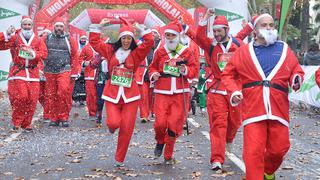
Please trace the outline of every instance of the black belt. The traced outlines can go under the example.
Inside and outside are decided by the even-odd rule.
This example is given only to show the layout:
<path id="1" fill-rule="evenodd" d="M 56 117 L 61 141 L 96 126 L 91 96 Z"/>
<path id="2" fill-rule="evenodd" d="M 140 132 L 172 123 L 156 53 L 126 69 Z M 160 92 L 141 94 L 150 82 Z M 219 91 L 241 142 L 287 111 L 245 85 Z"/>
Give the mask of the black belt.
<path id="1" fill-rule="evenodd" d="M 25 66 L 16 64 L 12 65 L 18 67 L 18 70 L 14 71 L 13 74 L 14 76 L 22 70 L 28 68 L 29 69 L 33 69 L 37 67 L 36 65 L 32 66 Z"/>
<path id="2" fill-rule="evenodd" d="M 245 84 L 241 87 L 246 88 L 247 88 L 255 86 L 262 86 L 260 85 L 267 87 L 271 87 L 281 91 L 287 93 L 289 92 L 288 88 L 286 88 L 278 84 L 272 83 L 270 83 L 272 82 L 268 80 L 264 80 L 262 81 L 257 81 Z"/>
<path id="3" fill-rule="evenodd" d="M 139 67 L 148 68 L 148 66 L 144 65 L 139 65 Z"/>

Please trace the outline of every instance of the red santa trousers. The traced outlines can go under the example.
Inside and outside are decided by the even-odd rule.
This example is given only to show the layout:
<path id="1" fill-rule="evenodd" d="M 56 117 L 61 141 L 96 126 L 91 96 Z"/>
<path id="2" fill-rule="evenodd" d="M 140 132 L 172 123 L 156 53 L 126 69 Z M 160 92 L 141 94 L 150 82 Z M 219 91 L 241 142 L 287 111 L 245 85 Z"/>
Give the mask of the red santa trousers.
<path id="1" fill-rule="evenodd" d="M 15 127 L 19 127 L 26 128 L 31 125 L 33 115 L 34 115 L 36 108 L 37 103 L 39 96 L 39 82 L 31 82 L 20 80 L 9 80 L 8 83 L 8 94 L 12 109 L 12 120 L 13 124 Z"/>
<path id="2" fill-rule="evenodd" d="M 107 117 L 106 123 L 109 128 L 115 130 L 119 128 L 117 150 L 115 156 L 115 160 L 119 162 L 124 162 L 129 145 L 134 129 L 136 118 L 138 107 L 140 102 L 138 101 L 140 100 L 127 103 L 124 103 L 123 99 L 121 98 L 120 97 L 120 101 L 116 104 L 106 101 L 105 101 Z"/>
<path id="3" fill-rule="evenodd" d="M 97 97 L 96 86 L 95 81 L 91 80 L 87 80 L 85 85 L 86 91 L 86 100 L 88 111 L 90 117 L 95 117 L 97 112 Z"/>
<path id="4" fill-rule="evenodd" d="M 149 105 L 150 113 L 153 114 L 154 114 L 154 101 L 155 95 L 153 91 L 154 91 L 154 88 L 149 88 L 149 97 L 148 95 L 149 99 Z"/>
<path id="5" fill-rule="evenodd" d="M 140 114 L 140 118 L 148 118 L 149 116 L 150 110 L 149 97 L 150 83 L 146 82 L 145 82 L 141 85 L 139 85 L 139 89 L 141 97 L 139 106 Z"/>
<path id="6" fill-rule="evenodd" d="M 211 152 L 211 157 L 210 161 L 211 163 L 215 162 L 219 162 L 223 164 L 225 160 L 225 150 L 226 142 L 231 143 L 235 137 L 237 131 L 241 124 L 241 111 L 240 106 L 232 107 L 229 102 L 228 96 L 213 93 L 209 92 L 207 96 L 207 109 L 209 117 L 210 132 Z"/>
<path id="7" fill-rule="evenodd" d="M 181 134 L 183 130 L 183 126 L 185 122 L 186 115 L 184 108 L 186 108 L 183 101 L 187 101 L 188 96 L 186 92 L 184 95 L 182 93 L 178 94 L 169 95 L 159 94 L 155 94 L 155 100 L 154 109 L 156 118 L 154 125 L 155 134 L 155 138 L 158 144 L 165 144 L 164 157 L 167 161 L 172 157 L 174 149 L 174 145 L 177 137 Z"/>
<path id="8" fill-rule="evenodd" d="M 50 109 L 50 113 L 51 121 L 55 122 L 60 121 L 68 121 L 69 117 L 70 100 L 70 72 L 64 72 L 57 74 L 45 73 L 46 81 L 46 91 L 48 99 L 48 105 Z"/>
<path id="9" fill-rule="evenodd" d="M 252 180 L 263 179 L 264 173 L 272 174 L 278 169 L 281 164 L 283 160 L 285 155 L 290 148 L 289 135 L 289 128 L 279 122 L 275 120 L 266 120 L 258 122 L 249 124 L 244 127 L 244 145 L 243 156 L 246 168 L 246 180 Z"/>
<path id="10" fill-rule="evenodd" d="M 39 101 L 43 108 L 43 119 L 51 119 L 50 116 L 49 109 L 47 101 L 48 101 L 48 98 L 45 92 L 46 92 L 45 90 L 46 82 L 44 81 L 40 81 L 39 99 Z"/>
<path id="11" fill-rule="evenodd" d="M 68 105 L 68 113 L 70 114 L 72 107 L 73 100 L 72 97 L 74 89 L 75 84 L 75 80 L 71 79 L 70 80 L 70 85 L 69 92 L 70 90 L 69 95 L 68 100 L 69 98 Z"/>

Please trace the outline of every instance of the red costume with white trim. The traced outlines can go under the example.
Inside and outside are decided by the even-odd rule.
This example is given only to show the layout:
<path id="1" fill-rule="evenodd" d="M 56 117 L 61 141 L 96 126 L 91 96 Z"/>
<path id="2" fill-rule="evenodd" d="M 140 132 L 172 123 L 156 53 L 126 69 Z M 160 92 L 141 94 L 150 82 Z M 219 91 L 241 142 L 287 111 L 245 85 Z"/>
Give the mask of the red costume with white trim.
<path id="1" fill-rule="evenodd" d="M 15 127 L 30 128 L 31 126 L 32 118 L 36 109 L 37 102 L 39 97 L 39 68 L 37 67 L 38 63 L 47 57 L 47 49 L 43 41 L 39 38 L 33 33 L 30 38 L 28 42 L 23 35 L 21 31 L 17 31 L 6 43 L 5 48 L 10 50 L 12 58 L 12 63 L 9 71 L 8 84 L 8 92 L 9 98 L 12 108 L 12 122 Z M 31 48 L 33 58 L 22 58 L 20 52 L 25 48 Z M 23 16 L 22 21 L 27 20 L 31 21 L 30 17 Z"/>
<path id="2" fill-rule="evenodd" d="M 140 112 L 140 116 L 141 120 L 143 118 L 148 119 L 150 110 L 149 107 L 149 96 L 150 82 L 145 82 L 144 79 L 145 75 L 147 72 L 148 65 L 148 61 L 146 57 L 145 60 L 141 62 L 141 63 L 136 73 L 135 74 L 135 78 L 139 87 L 139 89 L 141 97 L 139 108 Z"/>
<path id="3" fill-rule="evenodd" d="M 133 76 L 133 78 L 130 89 L 121 85 L 117 85 L 111 84 L 112 78 L 109 79 L 106 83 L 102 97 L 105 101 L 107 116 L 106 125 L 113 131 L 119 128 L 118 143 L 115 156 L 115 160 L 120 163 L 124 162 L 125 158 L 134 128 L 137 110 L 139 104 L 140 94 L 138 86 Z M 90 43 L 94 49 L 96 51 L 102 56 L 106 58 L 108 62 L 108 70 L 112 75 L 114 68 L 121 67 L 127 69 L 125 70 L 135 73 L 141 63 L 146 57 L 153 45 L 153 37 L 151 31 L 141 31 L 144 42 L 133 50 L 125 50 L 121 47 L 115 52 L 114 47 L 110 44 L 105 44 L 100 38 L 100 29 L 92 27 L 89 39 Z M 122 36 L 129 35 L 134 38 L 133 30 L 130 24 L 123 19 L 120 18 L 124 23 L 120 29 L 119 40 Z"/>
<path id="4" fill-rule="evenodd" d="M 86 83 L 86 98 L 87 106 L 90 118 L 91 117 L 95 117 L 97 112 L 97 97 L 95 81 L 96 69 L 93 68 L 89 66 L 86 66 L 84 72 L 84 76 Z M 95 54 L 97 54 L 91 46 L 92 45 L 88 44 L 86 45 L 85 45 L 80 54 L 80 55 L 79 59 L 81 63 L 84 63 L 84 61 L 92 61 Z"/>
<path id="5" fill-rule="evenodd" d="M 222 71 L 218 65 L 218 54 L 222 54 L 226 53 L 235 52 L 243 43 L 241 39 L 236 37 L 229 36 L 228 41 L 225 46 L 225 44 L 217 42 L 213 43 L 216 41 L 205 36 L 207 27 L 206 22 L 200 21 L 196 34 L 196 36 L 192 30 L 188 30 L 186 33 L 189 37 L 194 38 L 198 44 L 206 53 L 206 60 L 208 65 L 211 69 L 212 74 L 209 79 L 210 81 L 207 87 L 210 88 L 207 97 L 207 111 L 209 116 L 210 132 L 211 152 L 211 156 L 210 163 L 218 162 L 224 164 L 225 159 L 226 142 L 231 144 L 241 123 L 241 107 L 233 107 L 229 104 L 228 97 L 229 96 L 226 89 L 221 81 L 221 75 Z M 216 16 L 214 23 L 214 28 L 228 27 L 228 23 L 227 19 L 223 16 Z M 246 33 L 242 33 L 240 37 L 243 38 L 242 36 Z M 247 32 L 249 35 L 249 31 L 244 31 Z"/>
<path id="6" fill-rule="evenodd" d="M 152 81 L 155 74 L 160 73 L 160 77 L 155 83 L 154 91 L 155 97 L 154 109 L 156 117 L 154 125 L 155 137 L 157 144 L 165 145 L 164 156 L 165 160 L 170 160 L 172 157 L 176 138 L 181 135 L 186 118 L 187 109 L 188 93 L 190 93 L 188 78 L 192 79 L 198 76 L 197 71 L 197 64 L 193 52 L 187 46 L 179 45 L 182 48 L 174 54 L 168 49 L 167 44 L 164 44 L 155 52 L 153 61 L 149 67 L 150 80 Z M 178 59 L 185 61 L 186 74 L 175 77 L 164 73 L 164 65 L 169 60 L 173 60 Z M 174 22 L 169 24 L 166 28 L 170 33 L 181 32 L 182 28 L 176 23 Z"/>
<path id="7" fill-rule="evenodd" d="M 227 88 L 232 94 L 230 101 L 234 95 L 243 95 L 242 105 L 243 111 L 242 115 L 244 128 L 244 153 L 243 155 L 246 167 L 246 180 L 263 179 L 263 173 L 272 174 L 277 170 L 290 146 L 289 137 L 289 104 L 288 95 L 284 89 L 288 89 L 288 84 L 296 91 L 301 85 L 303 79 L 304 73 L 299 63 L 294 54 L 284 42 L 282 53 L 280 59 L 267 78 L 259 62 L 255 53 L 253 43 L 242 47 L 235 53 L 229 62 L 222 75 L 222 80 Z M 246 85 L 254 82 L 262 82 L 262 84 L 251 86 L 247 88 Z M 242 92 L 236 81 L 239 78 L 243 87 Z M 269 55 L 272 56 L 272 51 Z"/>
<path id="8" fill-rule="evenodd" d="M 316 71 L 315 76 L 317 85 L 320 87 L 320 68 Z"/>
<path id="9" fill-rule="evenodd" d="M 71 77 L 77 77 L 80 73 L 80 65 L 78 57 L 78 44 L 75 40 L 64 35 L 60 36 L 53 33 L 47 36 L 45 41 L 48 48 L 48 57 L 44 69 L 46 80 L 46 92 L 48 95 L 48 104 L 50 116 L 52 122 L 61 122 L 69 120 L 69 114 L 71 110 L 72 104 L 72 92 L 74 85 L 74 80 L 71 80 Z M 64 25 L 62 18 L 57 18 L 55 25 Z M 68 58 L 68 61 L 61 63 L 60 61 Z M 59 65 L 60 69 L 56 70 Z M 50 58 L 51 63 L 48 62 Z M 58 59 L 57 56 L 61 56 Z"/>

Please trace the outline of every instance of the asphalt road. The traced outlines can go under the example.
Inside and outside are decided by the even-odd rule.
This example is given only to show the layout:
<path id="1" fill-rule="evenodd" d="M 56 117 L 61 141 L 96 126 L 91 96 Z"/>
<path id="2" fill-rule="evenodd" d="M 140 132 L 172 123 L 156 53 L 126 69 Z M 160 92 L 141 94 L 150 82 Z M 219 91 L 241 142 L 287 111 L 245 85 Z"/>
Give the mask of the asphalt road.
<path id="1" fill-rule="evenodd" d="M 24 132 L 15 134 L 10 133 L 10 106 L 6 95 L 0 102 L 0 180 L 23 179 L 48 179 L 52 180 L 59 179 L 182 179 L 221 179 L 240 180 L 244 175 L 242 164 L 242 128 L 239 129 L 232 153 L 226 160 L 223 174 L 214 174 L 210 169 L 210 144 L 207 136 L 209 128 L 206 118 L 198 113 L 194 116 L 189 116 L 190 135 L 183 134 L 175 147 L 175 157 L 178 162 L 174 165 L 164 165 L 162 158 L 154 159 L 153 152 L 155 144 L 153 126 L 153 121 L 142 125 L 138 118 L 126 159 L 124 168 L 114 168 L 114 155 L 117 139 L 117 133 L 111 135 L 105 127 L 95 128 L 95 122 L 87 119 L 87 114 L 85 106 L 74 106 L 70 118 L 72 120 L 70 128 L 54 127 L 48 127 L 48 124 L 41 121 L 41 107 L 39 106 L 34 117 L 35 132 L 31 133 Z M 291 148 L 284 162 L 277 173 L 277 179 L 289 180 L 296 179 L 306 180 L 320 179 L 320 115 L 292 108 L 291 115 Z"/>

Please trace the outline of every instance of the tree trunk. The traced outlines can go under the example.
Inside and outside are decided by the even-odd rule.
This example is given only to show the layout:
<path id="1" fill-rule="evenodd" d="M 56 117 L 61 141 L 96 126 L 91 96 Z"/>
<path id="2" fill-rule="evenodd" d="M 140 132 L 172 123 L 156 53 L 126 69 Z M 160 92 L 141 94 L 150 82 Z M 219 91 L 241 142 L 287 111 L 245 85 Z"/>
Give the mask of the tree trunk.
<path id="1" fill-rule="evenodd" d="M 309 33 L 308 29 L 309 25 L 309 16 L 310 18 L 309 11 L 309 7 L 310 5 L 309 0 L 303 0 L 302 14 L 301 29 L 301 48 L 303 51 L 307 51 L 308 47 Z"/>

